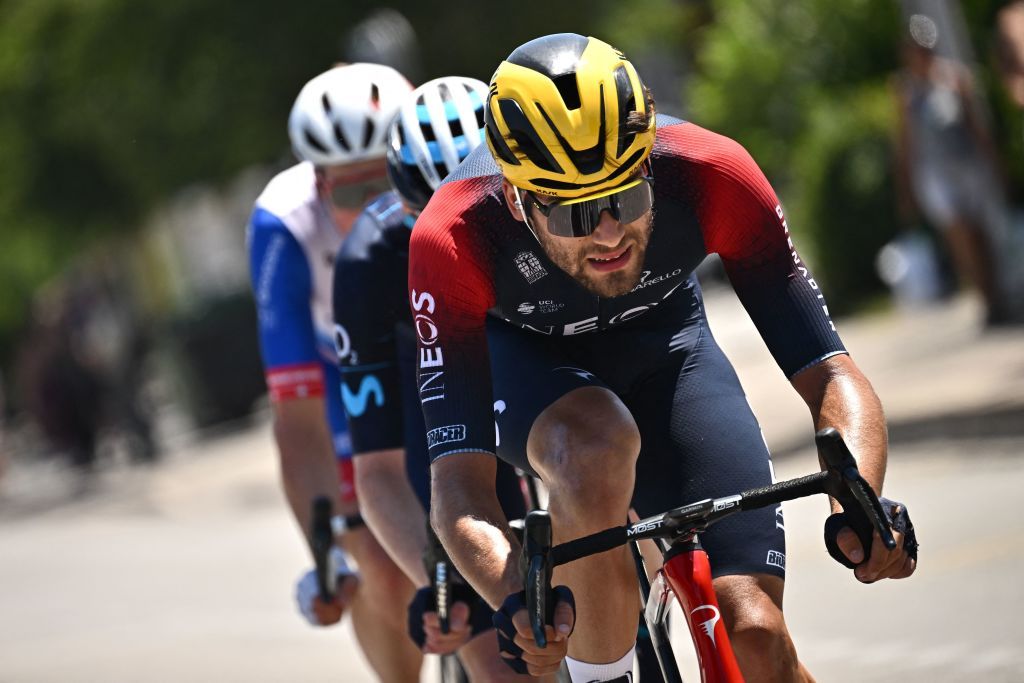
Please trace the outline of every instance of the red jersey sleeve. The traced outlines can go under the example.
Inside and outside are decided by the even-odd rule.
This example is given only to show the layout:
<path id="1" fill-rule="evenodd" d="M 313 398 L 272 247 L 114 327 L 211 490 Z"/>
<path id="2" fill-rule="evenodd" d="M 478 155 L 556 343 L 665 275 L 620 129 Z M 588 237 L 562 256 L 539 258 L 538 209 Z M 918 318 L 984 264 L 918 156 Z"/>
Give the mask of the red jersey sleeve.
<path id="1" fill-rule="evenodd" d="M 734 289 L 780 367 L 789 377 L 829 356 L 845 351 L 831 318 L 819 285 L 794 247 L 780 202 L 765 176 L 746 150 L 735 141 L 690 124 L 667 128 L 666 143 L 683 159 L 706 249 L 710 253 L 719 253 Z"/>
<path id="2" fill-rule="evenodd" d="M 439 189 L 417 221 L 411 236 L 409 258 L 409 292 L 411 311 L 418 339 L 416 360 L 420 399 L 426 423 L 428 448 L 431 460 L 454 453 L 468 451 L 495 452 L 495 443 L 490 366 L 485 325 L 487 312 L 494 304 L 494 290 L 490 264 L 480 225 L 473 218 L 473 196 L 480 187 L 480 180 L 473 179 L 448 183 Z"/>

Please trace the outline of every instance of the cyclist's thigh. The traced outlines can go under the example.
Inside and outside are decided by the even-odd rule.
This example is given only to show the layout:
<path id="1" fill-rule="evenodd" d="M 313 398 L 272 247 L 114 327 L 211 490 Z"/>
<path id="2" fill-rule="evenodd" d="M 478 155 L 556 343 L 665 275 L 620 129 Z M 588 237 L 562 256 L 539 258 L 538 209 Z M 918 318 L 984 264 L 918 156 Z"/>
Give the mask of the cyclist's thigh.
<path id="1" fill-rule="evenodd" d="M 735 373 L 704 323 L 700 323 L 700 334 L 676 371 L 656 374 L 629 395 L 627 402 L 640 428 L 642 448 L 638 464 L 634 505 L 642 517 L 697 500 L 737 493 L 750 488 L 767 485 L 772 481 L 770 457 L 757 422 Z M 710 556 L 713 574 L 762 573 L 784 576 L 785 545 L 781 506 L 731 516 L 701 534 L 701 541 Z"/>
<path id="2" fill-rule="evenodd" d="M 429 509 L 430 499 L 430 462 L 426 437 L 426 429 L 416 384 L 416 338 L 410 331 L 408 335 L 400 333 L 397 340 L 399 357 L 399 379 L 401 387 L 404 442 L 406 451 L 406 470 L 409 481 L 424 509 Z M 526 508 L 518 477 L 513 467 L 503 462 L 499 462 L 496 477 L 496 491 L 503 510 L 509 519 L 523 518 Z"/>
<path id="3" fill-rule="evenodd" d="M 575 389 L 588 386 L 608 387 L 586 369 L 573 362 L 545 335 L 523 330 L 503 321 L 489 318 L 487 324 L 488 341 L 490 353 L 498 456 L 504 461 L 529 473 L 536 474 L 527 462 L 526 445 L 533 423 L 543 410 L 567 393 Z"/>

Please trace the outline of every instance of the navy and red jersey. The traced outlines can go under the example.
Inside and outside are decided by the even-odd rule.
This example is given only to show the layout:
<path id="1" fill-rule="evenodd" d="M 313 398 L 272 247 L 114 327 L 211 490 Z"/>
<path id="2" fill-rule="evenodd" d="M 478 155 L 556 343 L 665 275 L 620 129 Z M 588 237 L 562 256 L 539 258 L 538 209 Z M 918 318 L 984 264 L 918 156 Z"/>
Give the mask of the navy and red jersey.
<path id="1" fill-rule="evenodd" d="M 611 298 L 597 297 L 553 263 L 527 227 L 510 215 L 501 188 L 502 177 L 486 148 L 477 148 L 437 191 L 417 221 L 410 244 L 409 299 L 420 344 L 416 363 L 431 459 L 462 451 L 496 452 L 486 320 L 489 314 L 535 334 L 548 335 L 553 343 L 572 344 L 571 336 L 627 326 L 657 306 L 660 319 L 671 325 L 676 307 L 681 318 L 692 313 L 691 297 L 674 295 L 708 254 L 718 253 L 736 292 L 781 369 L 790 377 L 827 357 L 844 351 L 818 286 L 794 248 L 779 201 L 765 177 L 748 153 L 735 141 L 680 120 L 660 115 L 651 160 L 654 196 L 653 229 L 645 255 L 641 280 L 628 294 Z M 620 362 L 642 364 L 646 359 L 623 348 Z"/>
<path id="2" fill-rule="evenodd" d="M 403 352 L 412 357 L 414 340 L 407 302 L 408 247 L 411 223 L 394 193 L 387 193 L 370 204 L 355 221 L 335 260 L 332 301 L 335 326 L 335 339 L 341 376 L 340 395 L 348 418 L 354 454 L 404 447 L 405 439 L 403 429 L 403 374 L 400 365 Z M 412 385 L 411 374 L 404 381 Z M 422 428 L 417 440 L 423 441 Z"/>

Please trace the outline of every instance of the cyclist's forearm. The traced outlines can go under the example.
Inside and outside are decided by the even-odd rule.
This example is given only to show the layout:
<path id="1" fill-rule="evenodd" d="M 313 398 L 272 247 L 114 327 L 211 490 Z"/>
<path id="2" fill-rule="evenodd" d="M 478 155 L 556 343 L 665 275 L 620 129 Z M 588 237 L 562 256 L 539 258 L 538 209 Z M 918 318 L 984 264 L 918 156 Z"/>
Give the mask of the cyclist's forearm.
<path id="1" fill-rule="evenodd" d="M 274 435 L 278 447 L 283 488 L 288 502 L 305 538 L 309 537 L 312 500 L 319 496 L 326 496 L 332 501 L 334 510 L 343 514 L 352 514 L 357 510 L 344 508 L 340 503 L 337 467 L 331 438 L 325 424 L 320 425 L 300 424 L 286 417 L 276 416 L 274 423 Z"/>
<path id="2" fill-rule="evenodd" d="M 360 493 L 360 506 L 362 515 L 375 536 L 412 582 L 419 587 L 426 586 L 429 581 L 424 568 L 423 553 L 427 543 L 426 530 L 426 515 L 406 475 L 404 449 L 394 449 L 357 455 L 354 463 L 357 489 Z"/>
<path id="3" fill-rule="evenodd" d="M 885 419 L 881 403 L 867 379 L 848 356 L 839 354 L 794 377 L 793 383 L 810 408 L 816 429 L 832 427 L 838 430 L 857 459 L 861 473 L 877 492 L 881 492 L 886 468 L 887 456 L 887 435 Z"/>
<path id="4" fill-rule="evenodd" d="M 451 491 L 449 495 L 439 496 L 435 486 L 431 512 L 432 523 L 449 555 L 461 573 L 481 596 L 493 607 L 498 608 L 507 596 L 522 589 L 522 583 L 518 568 L 518 559 L 521 552 L 519 544 L 514 538 L 492 488 L 488 495 L 482 495 L 474 491 Z"/>

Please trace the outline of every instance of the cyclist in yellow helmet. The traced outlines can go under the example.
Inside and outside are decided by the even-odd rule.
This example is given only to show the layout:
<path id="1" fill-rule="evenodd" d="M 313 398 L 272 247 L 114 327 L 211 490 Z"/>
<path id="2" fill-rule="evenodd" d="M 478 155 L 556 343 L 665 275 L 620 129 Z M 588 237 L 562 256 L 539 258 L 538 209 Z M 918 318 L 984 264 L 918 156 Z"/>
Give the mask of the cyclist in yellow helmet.
<path id="1" fill-rule="evenodd" d="M 837 428 L 856 451 L 862 473 L 880 491 L 886 464 L 886 427 L 878 397 L 845 351 L 817 283 L 793 245 L 781 205 L 761 171 L 738 143 L 687 122 L 659 115 L 633 66 L 618 50 L 592 37 L 560 33 L 532 40 L 513 51 L 492 76 L 485 115 L 488 150 L 478 147 L 436 191 L 415 225 L 410 242 L 409 294 L 418 342 L 418 384 L 432 466 L 432 522 L 454 561 L 480 594 L 495 607 L 500 646 L 512 667 L 536 675 L 555 671 L 564 657 L 574 681 L 630 681 L 637 622 L 637 577 L 624 547 L 555 570 L 557 604 L 546 649 L 537 647 L 527 621 L 518 562 L 520 551 L 494 494 L 496 456 L 540 477 L 548 485 L 555 544 L 623 523 L 631 506 L 643 517 L 682 503 L 767 485 L 772 481 L 770 455 L 734 371 L 711 335 L 694 269 L 709 254 L 718 253 L 734 288 L 782 370 L 808 406 L 815 426 Z M 811 680 L 789 637 L 782 611 L 786 548 L 782 510 L 769 509 L 727 519 L 700 537 L 713 563 L 714 583 L 740 666 L 748 680 Z M 910 576 L 916 567 L 916 544 L 911 527 L 892 552 L 878 544 L 863 549 L 838 509 L 826 529 L 830 554 L 852 567 L 861 582 Z M 886 514 L 905 517 L 907 508 L 887 500 Z"/>

